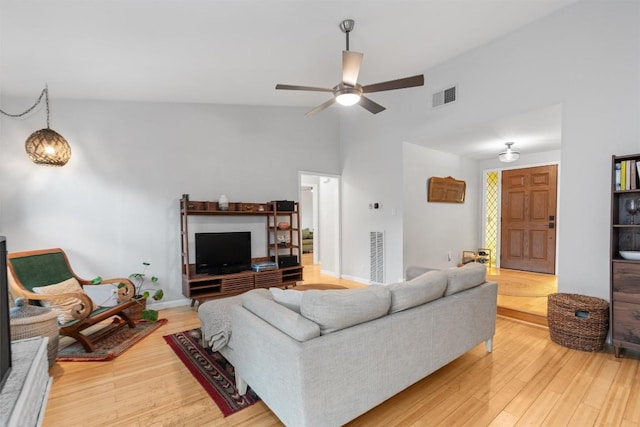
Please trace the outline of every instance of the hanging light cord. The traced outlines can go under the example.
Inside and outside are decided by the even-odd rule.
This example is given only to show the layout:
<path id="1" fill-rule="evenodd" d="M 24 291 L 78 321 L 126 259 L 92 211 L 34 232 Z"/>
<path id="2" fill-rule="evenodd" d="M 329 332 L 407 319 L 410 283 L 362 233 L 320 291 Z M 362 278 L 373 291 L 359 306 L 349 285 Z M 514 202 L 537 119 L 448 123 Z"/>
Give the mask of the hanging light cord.
<path id="1" fill-rule="evenodd" d="M 49 107 L 48 88 L 49 87 L 45 86 L 40 95 L 34 104 L 28 109 L 22 113 L 14 114 L 8 113 L 0 109 L 0 113 L 10 117 L 17 118 L 22 117 L 34 110 L 41 102 L 43 97 L 45 97 L 46 112 L 47 122 L 47 128 L 49 128 Z"/>

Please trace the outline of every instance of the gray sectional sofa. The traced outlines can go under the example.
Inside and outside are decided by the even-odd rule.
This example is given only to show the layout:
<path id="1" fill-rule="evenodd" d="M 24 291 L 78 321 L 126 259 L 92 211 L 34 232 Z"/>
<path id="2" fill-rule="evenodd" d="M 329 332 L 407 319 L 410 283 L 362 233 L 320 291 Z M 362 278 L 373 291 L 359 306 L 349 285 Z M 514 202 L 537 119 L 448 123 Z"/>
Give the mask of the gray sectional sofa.
<path id="1" fill-rule="evenodd" d="M 321 291 L 251 291 L 242 295 L 242 303 L 231 307 L 232 334 L 228 346 L 221 351 L 235 367 L 238 388 L 243 395 L 248 384 L 286 426 L 339 426 L 364 413 L 485 341 L 487 350 L 491 352 L 496 320 L 497 283 L 485 281 L 486 269 L 484 265 L 472 263 L 460 268 L 440 271 L 428 271 L 408 281 L 385 286 L 373 285 L 360 289 Z"/>

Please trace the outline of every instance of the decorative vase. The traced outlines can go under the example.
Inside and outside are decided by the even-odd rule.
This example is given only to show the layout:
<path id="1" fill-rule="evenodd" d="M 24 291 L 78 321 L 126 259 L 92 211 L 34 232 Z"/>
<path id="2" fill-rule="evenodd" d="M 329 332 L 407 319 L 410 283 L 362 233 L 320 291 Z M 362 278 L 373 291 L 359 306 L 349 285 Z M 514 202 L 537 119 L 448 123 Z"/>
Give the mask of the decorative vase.
<path id="1" fill-rule="evenodd" d="M 218 204 L 219 209 L 223 211 L 227 211 L 229 206 L 229 202 L 227 196 L 223 194 L 219 197 Z"/>

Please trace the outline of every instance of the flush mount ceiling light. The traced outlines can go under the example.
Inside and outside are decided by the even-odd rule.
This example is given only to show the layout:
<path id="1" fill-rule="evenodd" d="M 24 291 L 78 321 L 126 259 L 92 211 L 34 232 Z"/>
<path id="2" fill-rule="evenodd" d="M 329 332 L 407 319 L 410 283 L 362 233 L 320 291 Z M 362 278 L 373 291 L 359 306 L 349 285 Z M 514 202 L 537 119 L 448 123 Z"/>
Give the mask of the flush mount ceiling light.
<path id="1" fill-rule="evenodd" d="M 33 162 L 40 165 L 61 167 L 65 165 L 69 160 L 71 155 L 71 149 L 67 141 L 58 133 L 50 128 L 49 123 L 49 117 L 50 113 L 49 108 L 48 88 L 46 86 L 33 106 L 32 106 L 24 112 L 19 114 L 10 114 L 0 110 L 0 113 L 10 117 L 17 118 L 24 116 L 30 112 L 45 98 L 47 121 L 47 127 L 39 130 L 31 134 L 27 139 L 25 143 L 25 148 L 28 155 Z"/>
<path id="2" fill-rule="evenodd" d="M 498 157 L 501 162 L 503 162 L 507 163 L 515 161 L 519 158 L 520 152 L 513 149 L 512 148 L 513 142 L 508 142 L 504 144 L 507 146 L 507 150 L 500 153 L 499 153 Z"/>

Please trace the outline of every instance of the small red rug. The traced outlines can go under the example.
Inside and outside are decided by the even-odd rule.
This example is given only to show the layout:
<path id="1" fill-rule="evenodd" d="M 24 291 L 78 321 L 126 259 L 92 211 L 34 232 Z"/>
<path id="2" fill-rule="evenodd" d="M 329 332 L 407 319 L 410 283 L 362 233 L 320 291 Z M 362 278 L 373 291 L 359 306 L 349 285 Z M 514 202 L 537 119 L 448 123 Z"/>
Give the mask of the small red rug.
<path id="1" fill-rule="evenodd" d="M 164 336 L 165 340 L 191 373 L 195 377 L 219 408 L 225 417 L 256 403 L 260 398 L 249 388 L 244 396 L 240 396 L 235 386 L 235 376 L 233 366 L 219 353 L 203 347 L 199 344 L 201 337 L 200 328 Z"/>
<path id="2" fill-rule="evenodd" d="M 123 353 L 163 325 L 167 323 L 168 319 L 160 319 L 156 322 L 140 321 L 136 322 L 136 327 L 132 329 L 117 318 L 113 323 L 89 335 L 90 339 L 99 339 L 94 345 L 94 351 L 87 353 L 79 342 L 75 342 L 59 350 L 55 361 L 106 361 L 114 359 Z"/>

